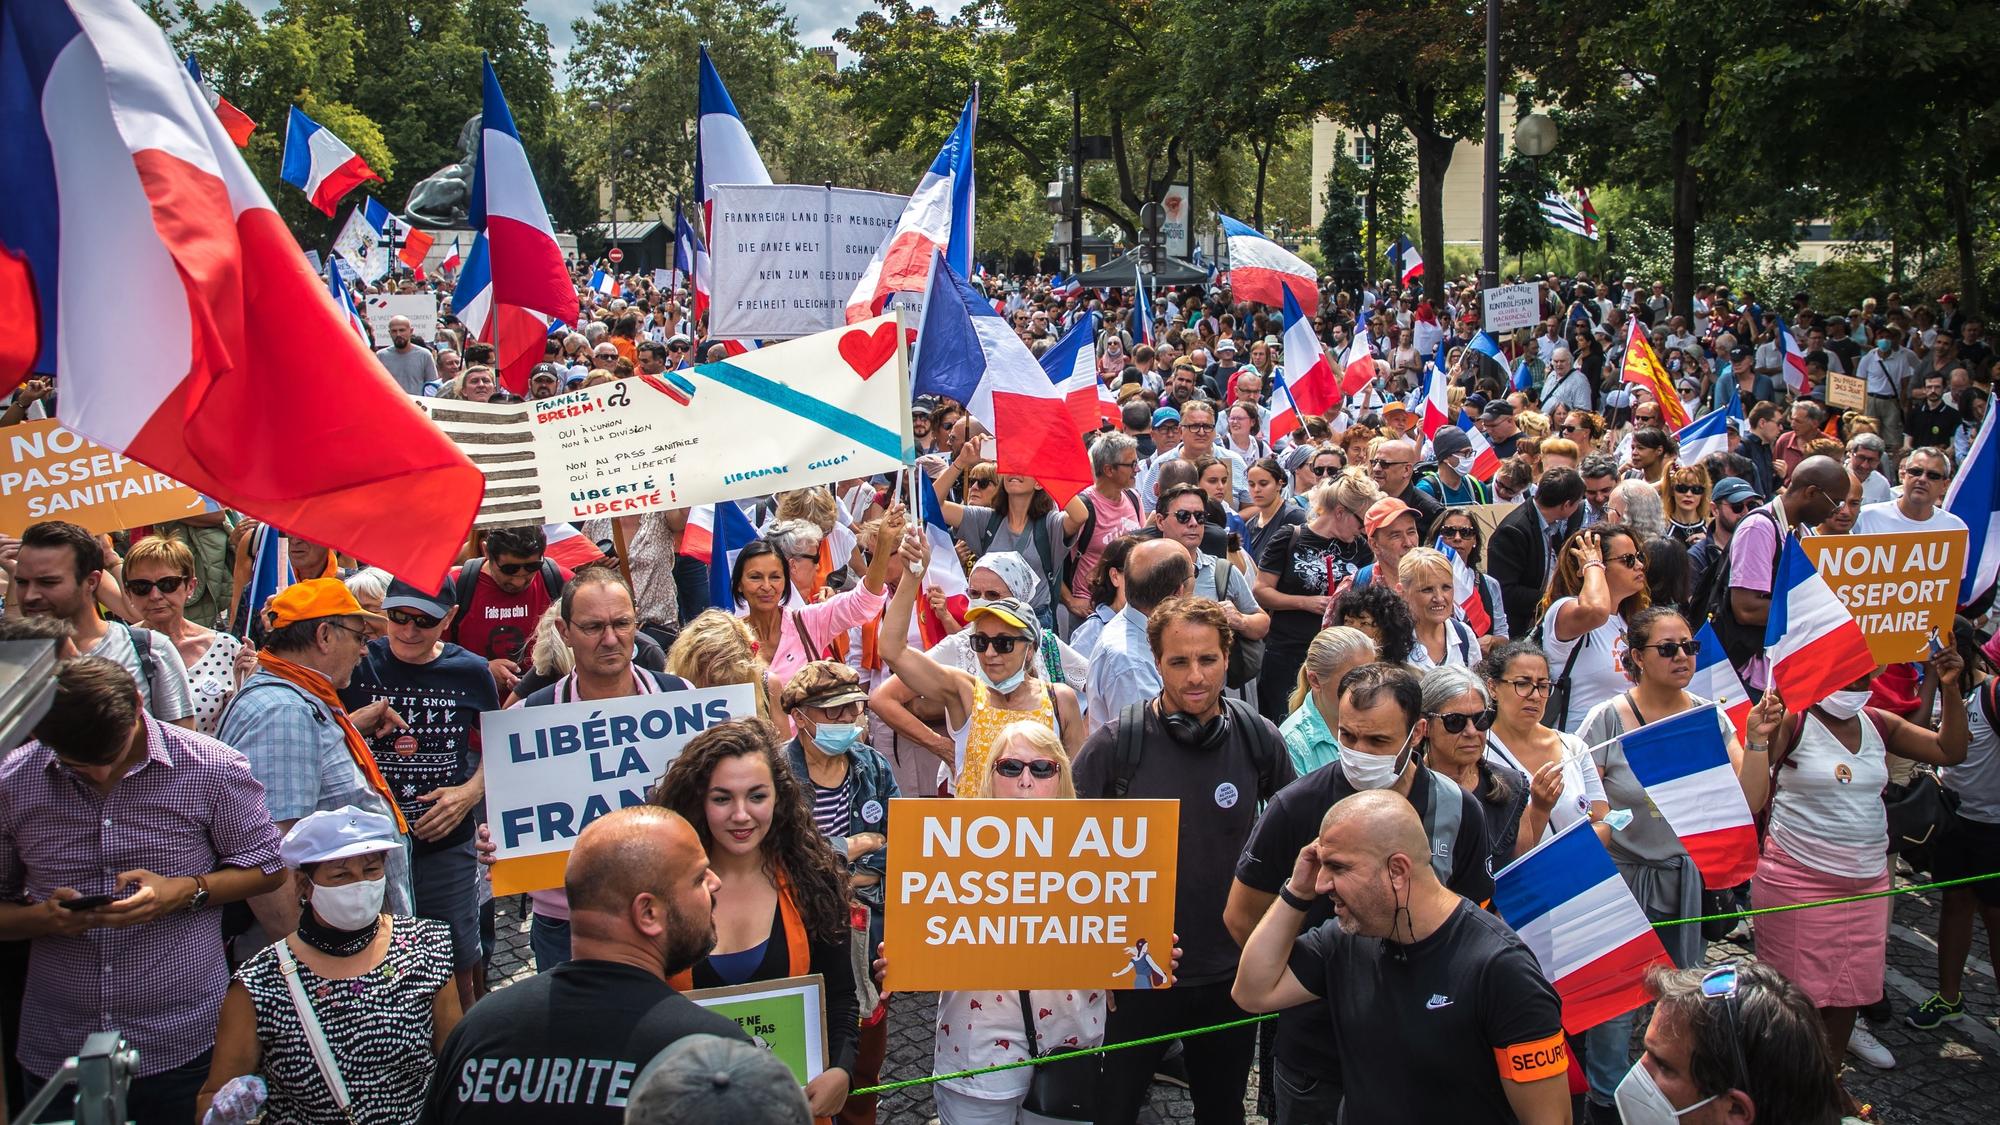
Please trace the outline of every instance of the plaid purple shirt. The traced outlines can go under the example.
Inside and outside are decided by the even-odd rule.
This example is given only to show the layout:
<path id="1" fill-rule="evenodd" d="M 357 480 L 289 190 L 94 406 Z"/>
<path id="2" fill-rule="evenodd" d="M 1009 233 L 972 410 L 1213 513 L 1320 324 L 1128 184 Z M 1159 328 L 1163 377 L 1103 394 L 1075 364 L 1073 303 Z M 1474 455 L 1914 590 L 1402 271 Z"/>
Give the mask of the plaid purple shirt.
<path id="1" fill-rule="evenodd" d="M 117 893 L 116 873 L 141 868 L 178 879 L 226 867 L 278 871 L 280 836 L 265 809 L 263 791 L 242 754 L 214 739 L 144 717 L 149 755 L 104 796 L 35 740 L 0 760 L 0 900 L 40 902 L 61 886 L 87 895 Z M 217 906 L 198 911 L 180 911 L 137 926 L 39 938 L 32 945 L 18 1050 L 21 1065 L 40 1078 L 53 1075 L 91 1032 L 116 1029 L 140 1052 L 139 1075 L 152 1076 L 190 1062 L 213 1045 L 220 1007 L 230 979 Z"/>

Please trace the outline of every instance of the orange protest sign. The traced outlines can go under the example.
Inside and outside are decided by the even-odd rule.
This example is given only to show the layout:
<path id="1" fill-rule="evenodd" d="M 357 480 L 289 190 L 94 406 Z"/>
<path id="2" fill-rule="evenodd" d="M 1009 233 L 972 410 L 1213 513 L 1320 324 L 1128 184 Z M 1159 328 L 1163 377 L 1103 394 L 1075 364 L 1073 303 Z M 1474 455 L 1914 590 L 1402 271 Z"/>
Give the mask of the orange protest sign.
<path id="1" fill-rule="evenodd" d="M 1068 988 L 1168 988 L 1178 843 L 1178 802 L 1169 800 L 906 799 L 891 801 L 884 937 L 888 953 L 888 988 L 899 991 Z"/>
<path id="2" fill-rule="evenodd" d="M 28 525 L 48 519 L 67 520 L 94 532 L 109 532 L 201 513 L 205 508 L 199 493 L 174 479 L 93 442 L 50 419 L 25 423 L 5 430 L 4 455 L 0 455 L 0 533 L 19 535 Z"/>
<path id="3" fill-rule="evenodd" d="M 1861 628 L 1876 662 L 1886 664 L 1926 659 L 1930 631 L 1934 630 L 1949 644 L 1957 596 L 1968 547 L 1967 531 L 1948 531 L 1836 536 L 1805 536 L 1799 541 L 1836 596 L 1845 604 Z"/>

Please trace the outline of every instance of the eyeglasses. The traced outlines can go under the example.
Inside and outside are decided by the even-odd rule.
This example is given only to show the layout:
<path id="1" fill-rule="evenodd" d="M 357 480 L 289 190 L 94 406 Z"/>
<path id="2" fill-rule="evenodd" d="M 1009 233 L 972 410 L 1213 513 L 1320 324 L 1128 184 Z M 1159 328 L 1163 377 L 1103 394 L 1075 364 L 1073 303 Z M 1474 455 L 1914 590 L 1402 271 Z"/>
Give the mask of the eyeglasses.
<path id="1" fill-rule="evenodd" d="M 125 586 L 129 592 L 140 597 L 148 596 L 157 588 L 161 593 L 171 594 L 180 590 L 183 585 L 192 581 L 189 577 L 176 575 L 164 577 L 156 580 L 136 579 L 126 579 Z"/>
<path id="2" fill-rule="evenodd" d="M 1472 726 L 1478 731 L 1484 732 L 1490 729 L 1496 718 L 1496 713 L 1491 707 L 1476 713 L 1443 713 L 1433 712 L 1429 715 L 1438 721 L 1445 731 L 1453 735 L 1463 734 L 1468 724 Z"/>
<path id="3" fill-rule="evenodd" d="M 1700 644 L 1696 639 L 1678 642 L 1662 642 L 1657 644 L 1637 646 L 1641 650 L 1649 649 L 1658 653 L 1661 657 L 1670 659 L 1678 655 L 1684 655 L 1691 658 L 1698 656 L 1700 649 Z"/>
<path id="4" fill-rule="evenodd" d="M 1193 510 L 1181 510 L 1169 514 L 1169 518 L 1184 526 L 1199 524 L 1204 518 L 1203 513 Z"/>
<path id="5" fill-rule="evenodd" d="M 990 602 L 1012 597 L 1011 591 L 1000 589 L 983 590 L 968 588 L 967 596 L 972 599 L 980 599 Z"/>
<path id="6" fill-rule="evenodd" d="M 967 639 L 976 653 L 984 653 L 990 650 L 1002 655 L 1009 655 L 1013 653 L 1017 645 L 1027 643 L 1028 638 L 1020 635 L 1004 634 L 990 635 L 975 633 Z"/>
<path id="7" fill-rule="evenodd" d="M 571 627 L 584 636 L 592 639 L 602 637 L 608 630 L 622 636 L 631 633 L 637 626 L 636 618 L 622 617 L 609 621 L 581 622 L 571 623 Z"/>
<path id="8" fill-rule="evenodd" d="M 1946 474 L 1935 470 L 1912 467 L 1908 467 L 1903 470 L 1905 477 L 1926 479 L 1935 482 L 1941 482 L 1947 479 Z"/>
<path id="9" fill-rule="evenodd" d="M 390 621 L 398 625 L 411 626 L 426 630 L 435 628 L 442 623 L 442 619 L 397 608 L 384 611 Z"/>
<path id="10" fill-rule="evenodd" d="M 1536 680 L 1523 677 L 1502 681 L 1512 688 L 1516 695 L 1524 700 L 1539 695 L 1547 695 L 1552 692 L 1554 685 L 1553 681 L 1545 679 Z"/>
<path id="11" fill-rule="evenodd" d="M 537 572 L 542 568 L 542 560 L 538 559 L 532 562 L 524 563 L 497 563 L 493 564 L 501 574 L 511 577 L 515 577 L 524 573 Z"/>
<path id="12" fill-rule="evenodd" d="M 1698 484 L 1678 484 L 1673 487 L 1673 491 L 1679 495 L 1699 496 L 1705 491 L 1704 487 Z"/>
<path id="13" fill-rule="evenodd" d="M 1184 423 L 1181 428 L 1186 432 L 1195 433 L 1205 433 L 1214 431 L 1216 427 L 1213 423 Z"/>
<path id="14" fill-rule="evenodd" d="M 1748 1086 L 1748 1068 L 1737 1027 L 1740 1017 L 1738 966 L 1734 961 L 1717 966 L 1704 976 L 1700 986 L 1704 1003 L 1718 999 L 1724 1003 L 1726 1018 L 1722 1021 L 1727 1030 L 1730 1043 L 1730 1054 L 1736 1071 L 1732 1088 L 1743 1088 Z"/>
<path id="15" fill-rule="evenodd" d="M 1123 461 L 1115 463 L 1110 467 L 1115 469 L 1126 470 L 1136 470 L 1137 466 L 1137 460 L 1132 461 Z"/>
<path id="16" fill-rule="evenodd" d="M 597 353 L 593 355 L 594 360 L 602 362 L 616 362 L 619 356 L 616 352 L 611 353 Z"/>
<path id="17" fill-rule="evenodd" d="M 1565 434 L 1574 433 L 1589 433 L 1588 427 L 1576 424 L 1565 424 L 1560 428 L 1560 432 Z"/>
<path id="18" fill-rule="evenodd" d="M 1605 561 L 1610 562 L 1616 562 L 1631 569 L 1643 569 L 1645 565 L 1645 557 L 1635 552 L 1612 556 L 1608 556 Z"/>
<path id="19" fill-rule="evenodd" d="M 1473 540 L 1477 538 L 1477 531 L 1471 527 L 1450 527 L 1439 530 L 1439 537 L 1448 540 Z"/>
<path id="20" fill-rule="evenodd" d="M 345 625 L 335 622 L 329 621 L 325 623 L 340 631 L 348 633 L 360 639 L 366 644 L 367 638 L 366 630 Z"/>
<path id="21" fill-rule="evenodd" d="M 670 352 L 685 352 L 691 349 L 687 344 L 669 344 L 666 349 Z"/>
<path id="22" fill-rule="evenodd" d="M 1044 759 L 1029 761 L 1007 758 L 1003 758 L 993 761 L 993 771 L 1000 776 L 1010 778 L 1019 778 L 1025 771 L 1037 779 L 1045 780 L 1055 777 L 1059 771 L 1058 763 Z"/>
<path id="23" fill-rule="evenodd" d="M 860 717 L 863 711 L 863 703 L 857 700 L 837 707 L 818 707 L 814 708 L 824 720 L 837 723 L 854 721 Z"/>

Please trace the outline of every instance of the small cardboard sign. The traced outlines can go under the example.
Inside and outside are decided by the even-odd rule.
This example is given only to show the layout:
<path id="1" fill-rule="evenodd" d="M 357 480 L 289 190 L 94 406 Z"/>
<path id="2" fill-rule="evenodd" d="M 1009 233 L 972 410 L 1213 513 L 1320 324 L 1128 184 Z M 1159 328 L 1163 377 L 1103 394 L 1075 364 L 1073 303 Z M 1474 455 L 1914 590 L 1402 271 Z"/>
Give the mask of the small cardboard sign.
<path id="1" fill-rule="evenodd" d="M 1866 410 L 1866 380 L 1858 376 L 1829 372 L 1826 390 L 1826 400 L 1829 406 L 1839 409 Z"/>

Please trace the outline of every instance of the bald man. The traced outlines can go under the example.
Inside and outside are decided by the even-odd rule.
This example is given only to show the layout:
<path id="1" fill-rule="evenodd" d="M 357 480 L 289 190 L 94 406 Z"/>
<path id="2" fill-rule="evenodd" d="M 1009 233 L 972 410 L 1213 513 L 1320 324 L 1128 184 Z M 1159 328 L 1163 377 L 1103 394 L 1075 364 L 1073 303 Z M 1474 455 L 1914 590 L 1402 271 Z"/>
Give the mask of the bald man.
<path id="1" fill-rule="evenodd" d="M 1823 523 L 1848 496 L 1853 479 L 1843 463 L 1827 456 L 1813 456 L 1798 463 L 1780 497 L 1744 515 L 1733 533 L 1725 556 L 1728 582 L 1726 602 L 1712 620 L 1724 649 L 1755 699 L 1769 686 L 1769 670 L 1763 644 L 1779 555 L 1784 536 Z"/>
<path id="2" fill-rule="evenodd" d="M 1440 884 L 1429 862 L 1429 842 L 1414 806 L 1393 791 L 1371 790 L 1346 797 L 1326 812 L 1318 838 L 1300 849 L 1293 872 L 1243 948 L 1232 996 L 1248 1012 L 1274 1012 L 1304 1004 L 1325 1004 L 1332 1016 L 1345 1086 L 1343 1118 L 1352 1121 L 1520 1122 L 1541 1125 L 1570 1122 L 1567 1054 L 1558 999 L 1529 949 L 1503 922 Z M 1331 898 L 1335 917 L 1302 934 L 1300 928 L 1315 899 Z"/>
<path id="3" fill-rule="evenodd" d="M 715 945 L 713 905 L 719 882 L 693 829 L 673 811 L 649 805 L 615 811 L 591 823 L 576 837 L 564 876 L 571 913 L 572 958 L 547 972 L 489 995 L 471 1010 L 447 1039 L 421 1121 L 431 1125 L 619 1125 L 638 1070 L 658 1053 L 687 1035 L 708 1034 L 748 1042 L 735 1022 L 698 1007 L 667 985 L 667 977 L 694 964 Z"/>
<path id="4" fill-rule="evenodd" d="M 390 343 L 376 352 L 377 358 L 405 392 L 414 396 L 423 394 L 426 383 L 438 382 L 439 376 L 434 354 L 428 346 L 413 342 L 413 324 L 408 318 L 399 315 L 391 318 L 389 324 Z"/>

